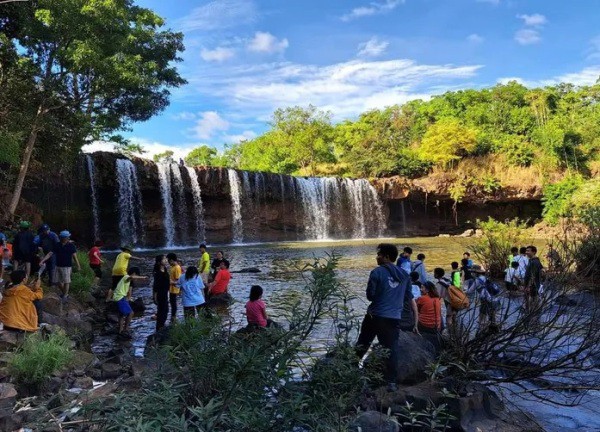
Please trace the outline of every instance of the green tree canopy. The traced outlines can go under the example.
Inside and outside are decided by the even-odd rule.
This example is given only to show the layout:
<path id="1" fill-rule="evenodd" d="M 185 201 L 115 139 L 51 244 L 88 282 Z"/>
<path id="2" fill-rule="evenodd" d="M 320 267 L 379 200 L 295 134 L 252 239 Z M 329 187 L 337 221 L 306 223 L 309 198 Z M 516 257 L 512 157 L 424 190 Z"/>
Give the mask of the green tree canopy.
<path id="1" fill-rule="evenodd" d="M 193 166 L 212 166 L 215 158 L 217 155 L 217 151 L 215 148 L 204 145 L 194 149 L 185 157 L 185 161 L 188 165 Z"/>
<path id="2" fill-rule="evenodd" d="M 432 125 L 425 134 L 418 150 L 420 157 L 424 160 L 440 166 L 446 168 L 454 162 L 471 153 L 475 150 L 477 143 L 477 134 L 474 129 L 461 125 L 457 120 L 451 119 L 444 119 Z"/>
<path id="3" fill-rule="evenodd" d="M 174 161 L 173 157 L 174 153 L 174 152 L 170 150 L 166 150 L 166 151 L 156 154 L 153 157 L 154 162 L 159 163 L 157 162 L 162 162 L 173 163 Z"/>

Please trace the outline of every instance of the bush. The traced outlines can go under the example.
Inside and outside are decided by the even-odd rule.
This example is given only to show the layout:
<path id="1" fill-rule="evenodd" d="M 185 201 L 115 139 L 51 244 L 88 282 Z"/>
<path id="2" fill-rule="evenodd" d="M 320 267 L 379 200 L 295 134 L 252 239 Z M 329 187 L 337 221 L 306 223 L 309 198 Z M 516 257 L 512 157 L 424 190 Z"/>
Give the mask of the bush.
<path id="1" fill-rule="evenodd" d="M 481 264 L 490 272 L 492 276 L 501 276 L 507 267 L 509 262 L 510 251 L 513 246 L 519 247 L 524 241 L 524 232 L 525 226 L 516 219 L 509 221 L 503 223 L 490 218 L 486 222 L 477 220 L 477 227 L 483 231 L 483 236 L 471 248 Z"/>
<path id="2" fill-rule="evenodd" d="M 89 258 L 86 252 L 78 251 L 77 254 L 78 259 L 81 266 L 81 271 L 73 272 L 72 275 L 72 279 L 70 287 L 70 293 L 75 296 L 80 296 L 85 293 L 89 292 L 91 287 L 92 287 L 95 276 L 93 271 L 89 265 Z"/>
<path id="3" fill-rule="evenodd" d="M 574 175 L 566 177 L 562 180 L 556 183 L 545 186 L 543 192 L 543 201 L 544 205 L 543 214 L 545 220 L 551 224 L 556 224 L 560 218 L 569 217 L 573 215 L 572 209 L 571 198 L 583 183 L 582 177 L 578 175 Z"/>
<path id="4" fill-rule="evenodd" d="M 11 359 L 9 366 L 11 373 L 17 382 L 25 385 L 38 386 L 44 383 L 47 378 L 53 373 L 63 368 L 69 364 L 72 358 L 71 342 L 67 336 L 63 333 L 54 333 L 46 337 L 38 332 L 27 337 L 22 345 Z"/>

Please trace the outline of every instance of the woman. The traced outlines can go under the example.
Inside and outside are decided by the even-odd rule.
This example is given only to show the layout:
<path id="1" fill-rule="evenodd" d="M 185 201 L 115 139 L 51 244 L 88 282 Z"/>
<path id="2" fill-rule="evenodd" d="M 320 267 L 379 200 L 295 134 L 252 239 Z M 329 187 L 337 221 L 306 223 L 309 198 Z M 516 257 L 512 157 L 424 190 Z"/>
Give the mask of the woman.
<path id="1" fill-rule="evenodd" d="M 218 272 L 219 271 L 221 262 L 224 260 L 224 255 L 222 251 L 218 251 L 216 254 L 216 258 L 214 258 L 211 264 L 211 270 L 212 268 L 211 277 L 211 281 L 214 281 L 215 277 Z"/>
<path id="2" fill-rule="evenodd" d="M 179 286 L 181 291 L 181 295 L 185 318 L 195 317 L 197 311 L 199 315 L 201 309 L 205 303 L 203 292 L 204 288 L 204 284 L 199 274 L 197 267 L 193 266 L 189 266 L 186 270 L 185 274 L 180 277 L 179 282 Z"/>
<path id="3" fill-rule="evenodd" d="M 158 255 L 155 259 L 155 263 L 153 271 L 153 296 L 154 302 L 157 306 L 157 314 L 156 331 L 157 331 L 164 327 L 168 316 L 169 306 L 169 299 L 170 277 L 167 268 L 167 258 L 163 255 Z"/>
<path id="4" fill-rule="evenodd" d="M 4 325 L 4 330 L 9 330 L 23 332 L 34 332 L 38 330 L 38 313 L 34 301 L 43 299 L 43 292 L 41 289 L 41 279 L 38 277 L 32 287 L 25 285 L 26 275 L 25 271 L 16 270 L 11 273 L 11 283 L 5 290 L 0 306 L 0 320 Z"/>
<path id="5" fill-rule="evenodd" d="M 418 330 L 422 333 L 432 333 L 436 334 L 441 331 L 442 322 L 441 319 L 441 299 L 433 282 L 429 281 L 421 285 L 421 297 L 417 298 L 418 318 Z"/>

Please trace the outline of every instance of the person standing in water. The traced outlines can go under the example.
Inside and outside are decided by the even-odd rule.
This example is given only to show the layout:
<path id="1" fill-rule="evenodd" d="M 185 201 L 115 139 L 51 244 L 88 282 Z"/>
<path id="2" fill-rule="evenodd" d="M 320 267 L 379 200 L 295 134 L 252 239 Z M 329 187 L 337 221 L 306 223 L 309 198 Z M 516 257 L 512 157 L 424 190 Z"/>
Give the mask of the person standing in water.
<path id="1" fill-rule="evenodd" d="M 220 268 L 220 264 L 224 259 L 224 253 L 221 251 L 216 252 L 216 256 L 213 260 L 211 264 L 211 269 L 212 271 L 211 276 L 211 280 L 215 281 L 214 280 Z"/>
<path id="2" fill-rule="evenodd" d="M 182 274 L 182 269 L 178 262 L 177 257 L 175 253 L 170 253 L 166 255 L 170 266 L 170 273 L 169 271 L 170 278 L 169 299 L 171 307 L 171 323 L 175 323 L 177 319 L 177 297 L 180 295 L 179 280 Z"/>
<path id="3" fill-rule="evenodd" d="M 153 272 L 153 299 L 157 307 L 156 331 L 158 331 L 164 327 L 168 316 L 169 308 L 169 300 L 170 276 L 167 268 L 168 264 L 167 258 L 163 255 L 159 255 L 155 257 L 155 262 Z"/>
<path id="4" fill-rule="evenodd" d="M 112 271 L 112 286 L 108 293 L 108 297 L 111 298 L 113 292 L 122 278 L 127 275 L 127 271 L 130 259 L 137 260 L 141 260 L 141 258 L 135 257 L 131 254 L 132 250 L 131 246 L 126 245 L 121 247 L 122 252 L 117 255 Z"/>
<path id="5" fill-rule="evenodd" d="M 207 251 L 207 248 L 205 244 L 201 244 L 199 248 L 200 249 L 201 257 L 198 263 L 198 269 L 201 276 L 203 282 L 205 286 L 209 283 L 210 265 L 210 256 Z"/>
<path id="6" fill-rule="evenodd" d="M 189 266 L 186 270 L 185 274 L 180 277 L 179 282 L 185 319 L 196 318 L 196 312 L 199 318 L 200 312 L 205 303 L 203 292 L 204 292 L 204 284 L 199 274 L 197 267 L 193 266 Z"/>
<path id="7" fill-rule="evenodd" d="M 413 299 L 409 274 L 399 269 L 394 263 L 399 254 L 396 245 L 383 243 L 378 245 L 376 259 L 378 267 L 371 271 L 367 285 L 366 293 L 367 299 L 371 302 L 362 323 L 356 347 L 356 352 L 359 358 L 363 358 L 376 336 L 381 345 L 389 351 L 385 376 L 389 391 L 395 391 L 397 387 L 399 351 L 398 342 L 403 308 L 406 301 L 410 301 Z"/>

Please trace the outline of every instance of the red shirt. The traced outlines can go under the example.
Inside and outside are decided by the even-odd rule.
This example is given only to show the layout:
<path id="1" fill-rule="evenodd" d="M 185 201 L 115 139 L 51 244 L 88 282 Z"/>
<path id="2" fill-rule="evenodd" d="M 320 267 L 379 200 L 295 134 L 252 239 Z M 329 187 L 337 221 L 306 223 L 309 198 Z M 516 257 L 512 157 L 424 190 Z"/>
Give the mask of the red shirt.
<path id="1" fill-rule="evenodd" d="M 218 272 L 214 280 L 215 284 L 211 290 L 211 295 L 219 295 L 227 292 L 227 288 L 231 278 L 231 274 L 228 269 L 223 269 Z"/>
<path id="2" fill-rule="evenodd" d="M 433 298 L 428 295 L 424 295 L 417 299 L 418 314 L 419 323 L 425 327 L 433 329 L 435 328 L 440 329 L 441 327 L 441 298 Z"/>
<path id="3" fill-rule="evenodd" d="M 96 252 L 99 257 L 100 255 L 100 250 L 97 246 L 93 246 L 88 253 L 89 260 L 89 264 L 92 265 L 99 265 L 101 264 L 100 260 L 95 256 Z"/>
<path id="4" fill-rule="evenodd" d="M 255 301 L 248 301 L 246 304 L 246 311 L 247 319 L 249 324 L 255 324 L 263 327 L 267 327 L 266 312 L 266 306 L 264 302 L 260 299 Z"/>

